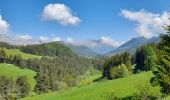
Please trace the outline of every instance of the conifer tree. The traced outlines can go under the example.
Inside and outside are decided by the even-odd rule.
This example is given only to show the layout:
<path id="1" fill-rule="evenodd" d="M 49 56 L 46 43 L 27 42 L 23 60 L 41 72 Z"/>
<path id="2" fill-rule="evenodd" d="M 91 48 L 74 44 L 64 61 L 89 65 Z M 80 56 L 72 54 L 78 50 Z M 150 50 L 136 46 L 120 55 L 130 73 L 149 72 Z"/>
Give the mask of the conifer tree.
<path id="1" fill-rule="evenodd" d="M 166 26 L 165 29 L 167 32 L 167 34 L 161 34 L 160 36 L 161 40 L 158 46 L 158 53 L 157 53 L 159 58 L 158 65 L 156 68 L 157 69 L 153 71 L 153 72 L 155 76 L 155 77 L 152 78 L 151 81 L 152 84 L 157 85 L 159 84 L 161 86 L 162 92 L 166 94 L 170 94 L 170 26 Z"/>

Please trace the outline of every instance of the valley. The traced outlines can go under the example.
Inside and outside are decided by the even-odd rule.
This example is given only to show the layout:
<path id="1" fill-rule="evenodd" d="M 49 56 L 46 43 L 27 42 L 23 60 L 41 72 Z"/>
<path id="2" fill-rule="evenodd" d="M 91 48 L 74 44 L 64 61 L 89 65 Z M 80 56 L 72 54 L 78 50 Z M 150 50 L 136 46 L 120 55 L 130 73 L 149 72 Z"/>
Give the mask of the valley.
<path id="1" fill-rule="evenodd" d="M 169 0 L 143 0 L 139 1 L 135 0 L 0 0 L 0 100 L 170 100 L 170 13 Z"/>

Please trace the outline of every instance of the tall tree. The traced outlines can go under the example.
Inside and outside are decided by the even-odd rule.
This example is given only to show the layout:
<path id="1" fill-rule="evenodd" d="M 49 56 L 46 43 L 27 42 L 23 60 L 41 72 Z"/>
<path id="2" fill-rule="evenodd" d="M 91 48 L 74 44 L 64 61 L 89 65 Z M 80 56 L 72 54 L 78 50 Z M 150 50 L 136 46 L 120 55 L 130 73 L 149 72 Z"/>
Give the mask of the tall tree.
<path id="1" fill-rule="evenodd" d="M 137 49 L 135 56 L 135 61 L 136 67 L 135 68 L 135 72 L 144 71 L 148 71 L 155 67 L 156 65 L 157 58 L 155 50 L 153 49 L 154 45 L 148 44 L 150 45 L 143 46 Z"/>
<path id="2" fill-rule="evenodd" d="M 40 94 L 41 93 L 45 93 L 49 92 L 50 88 L 50 81 L 49 76 L 43 73 L 39 73 L 41 72 L 37 73 L 36 79 L 37 83 L 35 87 L 35 91 Z"/>
<path id="3" fill-rule="evenodd" d="M 4 76 L 0 76 L 0 97 L 1 95 L 2 99 L 6 99 L 4 100 L 8 99 L 8 98 L 12 93 L 11 94 L 11 90 L 10 86 L 12 82 L 11 81 L 8 77 Z"/>
<path id="4" fill-rule="evenodd" d="M 132 71 L 132 66 L 131 68 L 132 64 L 132 61 L 131 63 L 132 59 L 132 58 L 129 53 L 125 52 L 124 53 L 118 54 L 113 56 L 106 60 L 105 65 L 104 63 L 103 74 L 102 72 L 103 76 L 103 77 L 107 77 L 108 79 L 112 79 L 112 76 L 110 72 L 112 72 L 110 70 L 114 68 L 112 67 L 117 67 L 118 65 L 125 64 L 126 68 L 127 66 L 128 71 Z"/>
<path id="5" fill-rule="evenodd" d="M 19 92 L 18 97 L 20 98 L 21 96 L 21 98 L 26 96 L 29 95 L 30 88 L 30 84 L 28 83 L 27 78 L 26 76 L 21 76 L 19 77 L 18 77 L 16 82 L 18 90 L 18 94 Z"/>
<path id="6" fill-rule="evenodd" d="M 152 46 L 150 45 L 148 45 L 145 51 L 145 60 L 144 65 L 145 63 L 144 69 L 148 71 L 149 70 L 151 70 L 155 68 L 156 66 L 157 58 L 156 53 Z"/>
<path id="7" fill-rule="evenodd" d="M 161 34 L 160 36 L 161 40 L 158 46 L 158 53 L 157 53 L 159 58 L 158 62 L 158 66 L 155 68 L 158 68 L 153 71 L 153 72 L 155 76 L 151 79 L 151 83 L 154 84 L 159 84 L 161 86 L 162 92 L 166 94 L 170 94 L 170 26 L 166 26 L 165 29 L 167 32 L 167 34 Z"/>
<path id="8" fill-rule="evenodd" d="M 0 51 L 0 63 L 4 63 L 7 57 L 7 56 L 4 50 L 2 48 Z"/>
<path id="9" fill-rule="evenodd" d="M 22 59 L 21 55 L 14 55 L 13 58 L 13 63 L 18 66 L 21 66 L 22 65 L 23 57 Z"/>

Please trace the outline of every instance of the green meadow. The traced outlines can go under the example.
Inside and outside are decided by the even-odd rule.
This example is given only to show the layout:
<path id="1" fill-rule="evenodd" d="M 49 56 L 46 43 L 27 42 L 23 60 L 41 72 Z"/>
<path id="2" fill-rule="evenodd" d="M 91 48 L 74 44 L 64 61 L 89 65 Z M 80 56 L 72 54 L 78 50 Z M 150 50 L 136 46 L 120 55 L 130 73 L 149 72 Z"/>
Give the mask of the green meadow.
<path id="1" fill-rule="evenodd" d="M 125 97 L 132 96 L 137 90 L 136 86 L 140 84 L 142 84 L 146 82 L 147 81 L 149 81 L 152 76 L 152 73 L 150 72 L 142 72 L 144 73 L 136 74 L 123 78 L 111 80 L 107 80 L 99 82 L 94 82 L 86 86 L 70 88 L 66 90 L 44 94 L 31 97 L 27 97 L 20 100 L 104 100 L 105 95 L 103 95 L 112 92 L 114 92 L 116 96 L 124 98 Z M 99 77 L 99 75 L 95 75 L 96 76 L 92 77 L 85 79 L 87 82 L 87 80 L 92 81 L 90 80 Z"/>
<path id="2" fill-rule="evenodd" d="M 41 58 L 41 56 L 30 54 L 24 53 L 18 49 L 11 49 L 3 48 L 3 49 L 6 53 L 8 55 L 20 55 L 25 59 L 37 58 Z"/>
<path id="3" fill-rule="evenodd" d="M 33 90 L 36 83 L 36 80 L 33 78 L 36 76 L 36 72 L 28 69 L 21 69 L 18 67 L 14 65 L 10 64 L 1 63 L 0 66 L 0 75 L 4 75 L 8 77 L 10 77 L 14 80 L 18 79 L 17 78 L 17 77 L 22 76 L 26 76 L 30 85 L 31 85 L 31 89 Z"/>

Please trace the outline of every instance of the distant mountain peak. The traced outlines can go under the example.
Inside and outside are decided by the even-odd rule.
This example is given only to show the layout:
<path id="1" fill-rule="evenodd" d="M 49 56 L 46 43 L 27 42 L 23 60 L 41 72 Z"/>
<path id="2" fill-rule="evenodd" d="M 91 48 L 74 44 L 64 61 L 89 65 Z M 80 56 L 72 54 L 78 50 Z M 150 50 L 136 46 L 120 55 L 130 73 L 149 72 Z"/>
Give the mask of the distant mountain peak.
<path id="1" fill-rule="evenodd" d="M 114 55 L 122 52 L 128 52 L 132 54 L 136 51 L 137 48 L 143 45 L 145 45 L 149 43 L 158 43 L 160 39 L 159 38 L 159 37 L 146 38 L 144 37 L 135 37 L 137 38 L 132 38 L 132 39 L 126 42 L 116 49 L 106 54 L 108 56 Z"/>

